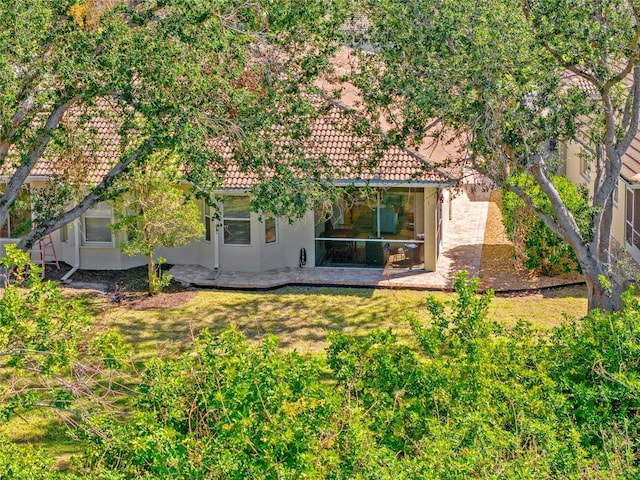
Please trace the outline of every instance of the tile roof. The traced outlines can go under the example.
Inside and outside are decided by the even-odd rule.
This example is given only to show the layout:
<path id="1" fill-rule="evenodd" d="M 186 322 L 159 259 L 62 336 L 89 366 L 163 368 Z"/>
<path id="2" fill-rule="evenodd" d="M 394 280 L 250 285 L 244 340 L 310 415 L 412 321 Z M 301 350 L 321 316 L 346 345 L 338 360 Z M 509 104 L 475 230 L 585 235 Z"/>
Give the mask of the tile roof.
<path id="1" fill-rule="evenodd" d="M 343 105 L 331 101 L 330 109 L 312 124 L 310 137 L 304 141 L 308 159 L 326 163 L 327 172 L 332 180 L 347 182 L 367 181 L 371 183 L 398 182 L 445 183 L 450 181 L 447 173 L 429 168 L 430 162 L 427 157 L 409 149 L 391 147 L 381 152 L 378 160 L 373 168 L 361 168 L 362 163 L 373 160 L 375 154 L 368 137 L 350 132 L 349 123 L 353 118 Z M 63 157 L 52 152 L 38 162 L 32 172 L 32 176 L 49 176 L 55 174 L 72 174 L 85 183 L 96 185 L 120 158 L 121 148 L 121 139 L 118 133 L 119 123 L 117 115 L 108 115 L 108 108 L 100 108 L 100 113 L 90 117 L 80 133 L 69 129 L 72 135 L 86 137 L 87 146 L 68 153 Z M 222 187 L 230 189 L 249 189 L 258 183 L 261 177 L 270 175 L 269 171 L 256 172 L 243 170 L 234 160 L 231 147 L 220 140 L 212 140 L 209 146 L 220 155 L 224 165 L 211 165 L 218 171 L 225 170 Z M 85 113 L 77 108 L 69 111 L 64 120 L 66 125 L 72 125 Z M 5 168 L 3 174 L 10 174 L 10 168 Z M 305 177 L 304 172 L 300 172 L 301 179 Z"/>
<path id="2" fill-rule="evenodd" d="M 31 176 L 69 175 L 80 184 L 97 185 L 121 156 L 121 138 L 118 131 L 120 125 L 117 114 L 112 105 L 103 99 L 87 116 L 87 108 L 79 106 L 71 109 L 64 115 L 62 123 L 66 128 L 65 133 L 74 140 L 74 148 L 62 152 L 51 145 L 44 156 L 40 158 L 31 172 Z M 19 157 L 13 148 L 9 155 L 9 162 L 0 171 L 0 175 L 9 175 L 15 165 L 11 160 L 17 162 Z M 81 137 L 83 142 L 76 141 Z"/>

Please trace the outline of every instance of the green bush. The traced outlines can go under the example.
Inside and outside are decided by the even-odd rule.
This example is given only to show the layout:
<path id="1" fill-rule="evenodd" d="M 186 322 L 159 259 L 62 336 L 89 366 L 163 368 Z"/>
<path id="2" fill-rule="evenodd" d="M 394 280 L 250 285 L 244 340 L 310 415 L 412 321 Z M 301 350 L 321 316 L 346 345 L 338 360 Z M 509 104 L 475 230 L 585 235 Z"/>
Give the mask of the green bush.
<path id="1" fill-rule="evenodd" d="M 178 359 L 154 360 L 147 368 L 129 418 L 101 417 L 92 425 L 102 434 L 90 437 L 89 465 L 98 471 L 115 469 L 127 478 L 267 478 L 456 479 L 638 478 L 638 389 L 640 369 L 640 316 L 637 303 L 628 296 L 624 310 L 615 314 L 591 314 L 584 322 L 572 321 L 552 333 L 536 331 L 525 322 L 506 329 L 487 318 L 490 295 L 478 295 L 478 282 L 460 274 L 456 280 L 457 299 L 443 304 L 431 296 L 426 303 L 432 319 L 426 324 L 409 319 L 417 341 L 412 345 L 401 344 L 392 331 L 376 331 L 360 338 L 333 332 L 325 360 L 278 351 L 273 336 L 254 347 L 233 329 L 215 337 L 205 333 L 197 342 L 196 351 Z"/>
<path id="2" fill-rule="evenodd" d="M 516 258 L 523 267 L 548 276 L 575 271 L 580 272 L 580 267 L 572 248 L 548 228 L 525 204 L 518 196 L 507 189 L 502 190 L 502 212 L 505 229 L 509 238 L 515 246 Z M 583 238 L 589 238 L 591 234 L 590 230 L 592 210 L 588 202 L 588 191 L 583 187 L 577 187 L 564 177 L 554 176 L 552 181 L 564 203 L 575 218 Z M 553 210 L 550 201 L 530 175 L 519 174 L 511 177 L 508 183 L 521 189 L 530 197 L 538 208 L 554 218 Z"/>

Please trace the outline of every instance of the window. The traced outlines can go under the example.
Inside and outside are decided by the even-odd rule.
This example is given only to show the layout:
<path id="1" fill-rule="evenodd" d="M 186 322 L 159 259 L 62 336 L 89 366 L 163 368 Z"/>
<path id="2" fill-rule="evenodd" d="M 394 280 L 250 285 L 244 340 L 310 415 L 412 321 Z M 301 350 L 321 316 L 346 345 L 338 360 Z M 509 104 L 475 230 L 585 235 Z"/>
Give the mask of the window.
<path id="1" fill-rule="evenodd" d="M 212 207 L 204 203 L 204 216 L 205 238 L 205 242 L 211 242 L 212 234 Z"/>
<path id="2" fill-rule="evenodd" d="M 84 215 L 83 221 L 84 233 L 84 244 L 100 243 L 103 244 L 107 243 L 112 244 L 112 233 L 109 226 L 112 222 L 112 217 L 111 206 L 105 202 L 100 202 L 88 210 Z"/>
<path id="3" fill-rule="evenodd" d="M 60 234 L 60 241 L 63 243 L 68 243 L 69 238 L 68 231 L 68 225 L 66 225 L 59 230 Z"/>
<path id="4" fill-rule="evenodd" d="M 589 159 L 584 156 L 580 156 L 580 173 L 586 180 L 590 179 L 591 167 L 589 160 Z"/>
<path id="5" fill-rule="evenodd" d="M 277 243 L 277 221 L 275 217 L 265 218 L 264 224 L 265 226 L 265 244 L 273 244 Z"/>
<path id="6" fill-rule="evenodd" d="M 9 217 L 0 229 L 0 238 L 19 238 L 30 230 L 32 225 L 31 206 L 31 195 L 29 187 L 23 187 L 15 201 L 10 208 L 9 213 Z M 6 185 L 0 185 L 0 191 L 4 192 Z"/>
<path id="7" fill-rule="evenodd" d="M 250 200 L 248 196 L 223 196 L 223 220 L 224 244 L 229 245 L 251 245 Z"/>
<path id="8" fill-rule="evenodd" d="M 625 225 L 625 239 L 627 244 L 640 250 L 640 190 L 636 189 L 626 189 L 626 202 Z"/>

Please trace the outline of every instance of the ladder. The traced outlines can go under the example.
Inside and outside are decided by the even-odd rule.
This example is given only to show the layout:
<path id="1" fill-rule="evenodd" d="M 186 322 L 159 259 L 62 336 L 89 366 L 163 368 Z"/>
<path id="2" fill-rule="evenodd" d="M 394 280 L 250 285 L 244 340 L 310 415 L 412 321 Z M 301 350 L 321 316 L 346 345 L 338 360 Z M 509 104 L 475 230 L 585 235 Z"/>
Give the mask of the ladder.
<path id="1" fill-rule="evenodd" d="M 46 263 L 48 262 L 55 263 L 57 269 L 59 270 L 60 268 L 54 244 L 52 238 L 51 234 L 47 234 L 39 241 L 34 245 L 32 251 L 29 253 L 34 253 L 39 256 L 39 260 L 42 268 L 42 276 L 44 276 Z"/>

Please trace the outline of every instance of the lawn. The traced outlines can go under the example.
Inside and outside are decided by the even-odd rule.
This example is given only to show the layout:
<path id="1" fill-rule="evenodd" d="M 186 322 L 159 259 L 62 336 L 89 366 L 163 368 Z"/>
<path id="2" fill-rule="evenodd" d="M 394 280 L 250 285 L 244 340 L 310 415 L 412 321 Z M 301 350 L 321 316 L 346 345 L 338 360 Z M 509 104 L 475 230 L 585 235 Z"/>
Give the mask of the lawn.
<path id="1" fill-rule="evenodd" d="M 257 341 L 268 333 L 279 337 L 281 347 L 311 354 L 318 354 L 325 348 L 327 333 L 336 330 L 355 335 L 363 335 L 376 328 L 392 328 L 402 338 L 410 338 L 407 315 L 415 315 L 426 322 L 428 318 L 424 305 L 425 297 L 430 294 L 443 301 L 453 298 L 452 293 L 401 290 L 296 287 L 266 292 L 201 291 L 185 304 L 176 307 L 141 310 L 106 305 L 102 318 L 124 335 L 126 341 L 133 345 L 138 355 L 145 358 L 159 354 L 164 350 L 173 351 L 186 348 L 191 341 L 192 333 L 207 328 L 216 333 L 234 323 L 251 341 Z M 584 287 L 568 287 L 527 295 L 493 298 L 489 317 L 511 326 L 520 319 L 527 320 L 541 328 L 549 328 L 560 324 L 566 311 L 579 316 L 586 313 L 587 302 Z"/>

